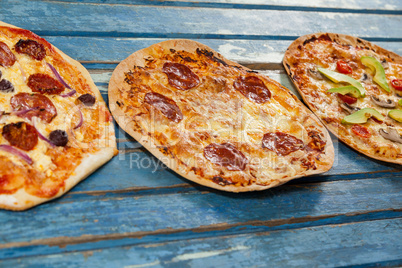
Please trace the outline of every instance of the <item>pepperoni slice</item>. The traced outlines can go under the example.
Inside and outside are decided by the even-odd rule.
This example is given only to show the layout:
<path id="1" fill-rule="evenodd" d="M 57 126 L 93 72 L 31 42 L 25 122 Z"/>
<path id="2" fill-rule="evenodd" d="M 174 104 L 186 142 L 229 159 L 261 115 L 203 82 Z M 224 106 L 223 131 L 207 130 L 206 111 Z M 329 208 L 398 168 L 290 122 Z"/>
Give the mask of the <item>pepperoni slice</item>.
<path id="1" fill-rule="evenodd" d="M 212 143 L 204 148 L 204 157 L 211 162 L 218 165 L 225 167 L 229 170 L 233 171 L 237 171 L 244 170 L 248 164 L 248 160 L 245 155 L 230 143 L 226 143 L 220 144 Z"/>
<path id="2" fill-rule="evenodd" d="M 271 93 L 262 80 L 257 77 L 253 76 L 241 77 L 240 75 L 234 83 L 234 88 L 237 90 L 250 100 L 256 103 L 264 103 L 268 101 L 271 97 Z"/>
<path id="3" fill-rule="evenodd" d="M 57 80 L 53 78 L 46 74 L 37 73 L 29 76 L 27 85 L 32 89 L 33 92 L 38 92 L 42 94 L 58 94 L 64 91 L 64 86 Z"/>
<path id="4" fill-rule="evenodd" d="M 57 115 L 57 109 L 49 98 L 41 94 L 18 93 L 10 99 L 10 103 L 13 109 L 19 111 L 27 110 L 33 108 L 34 110 L 29 111 L 21 115 L 21 117 L 26 118 L 30 120 L 34 116 L 38 117 L 43 121 L 49 123 L 51 122 L 53 118 Z"/>
<path id="5" fill-rule="evenodd" d="M 166 62 L 161 70 L 167 75 L 169 84 L 174 87 L 180 90 L 187 90 L 197 86 L 199 83 L 199 77 L 191 71 L 191 69 L 185 65 L 178 63 Z"/>
<path id="6" fill-rule="evenodd" d="M 174 101 L 158 93 L 152 92 L 146 94 L 144 100 L 147 103 L 151 105 L 157 109 L 165 116 L 172 121 L 177 123 L 179 122 L 183 119 L 183 115 L 180 109 Z"/>
<path id="7" fill-rule="evenodd" d="M 8 124 L 3 127 L 2 135 L 11 145 L 19 148 L 26 151 L 32 150 L 36 145 L 38 141 L 38 134 L 35 128 L 31 125 L 25 122 L 19 122 L 17 123 L 12 123 Z"/>
<path id="8" fill-rule="evenodd" d="M 15 64 L 16 58 L 15 56 L 9 48 L 5 43 L 0 41 L 0 65 L 4 67 L 9 67 Z"/>
<path id="9" fill-rule="evenodd" d="M 277 131 L 279 132 L 271 133 L 267 133 L 263 136 L 262 143 L 262 147 L 268 149 L 277 153 L 277 154 L 282 156 L 287 155 L 304 147 L 304 145 L 303 141 L 289 134 L 284 133 Z"/>
<path id="10" fill-rule="evenodd" d="M 337 63 L 337 70 L 341 73 L 346 74 L 350 74 L 352 73 L 352 69 L 346 62 L 342 60 L 338 60 Z"/>
<path id="11" fill-rule="evenodd" d="M 36 60 L 40 61 L 44 59 L 46 55 L 46 51 L 44 45 L 40 43 L 36 42 L 38 41 L 27 39 L 29 40 L 24 40 L 20 39 L 15 46 L 15 51 L 22 54 L 26 54 L 30 56 Z"/>
<path id="12" fill-rule="evenodd" d="M 367 127 L 363 126 L 356 124 L 354 125 L 353 125 L 351 129 L 352 129 L 353 133 L 360 137 L 365 138 L 369 138 L 371 137 L 371 133 Z"/>

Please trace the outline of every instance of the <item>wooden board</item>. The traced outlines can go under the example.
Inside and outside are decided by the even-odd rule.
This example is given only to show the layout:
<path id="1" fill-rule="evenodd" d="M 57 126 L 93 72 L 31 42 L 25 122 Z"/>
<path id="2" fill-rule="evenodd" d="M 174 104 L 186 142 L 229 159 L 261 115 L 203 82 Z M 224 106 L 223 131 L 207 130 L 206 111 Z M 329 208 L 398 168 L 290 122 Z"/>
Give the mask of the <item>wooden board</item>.
<path id="1" fill-rule="evenodd" d="M 102 246 L 94 242 L 92 246 L 94 250 L 80 250 L 62 254 L 55 254 L 45 260 L 42 256 L 28 257 L 23 260 L 24 265 L 31 266 L 40 263 L 45 267 L 79 267 L 84 263 L 86 267 L 103 267 L 106 263 L 111 266 L 138 267 L 265 267 L 285 267 L 358 266 L 398 266 L 402 257 L 402 247 L 401 240 L 394 234 L 400 232 L 401 219 L 392 219 L 390 220 L 380 220 L 342 224 L 334 224 L 305 228 L 298 228 L 291 230 L 277 230 L 238 235 L 227 235 L 216 237 L 220 232 L 211 233 L 206 237 L 194 236 L 189 239 L 182 239 L 178 236 L 172 241 L 164 241 L 153 243 L 148 243 L 140 238 L 136 239 L 128 238 L 116 241 L 110 241 L 110 244 Z M 4 262 L 7 267 L 16 267 L 21 264 L 20 259 L 11 259 Z M 47 251 L 53 247 L 46 247 Z M 367 233 L 363 230 L 372 230 Z"/>
<path id="2" fill-rule="evenodd" d="M 296 180 L 277 188 L 261 192 L 240 194 L 224 193 L 196 185 L 170 171 L 116 125 L 119 155 L 74 188 L 64 197 L 24 212 L 0 211 L 0 267 L 267 267 L 402 266 L 402 234 L 401 227 L 402 205 L 402 170 L 400 166 L 372 160 L 356 152 L 333 138 L 336 156 L 333 168 L 326 173 Z M 32 30 L 42 36 L 88 68 L 103 97 L 107 101 L 107 88 L 111 73 L 118 63 L 135 51 L 161 41 L 173 38 L 191 38 L 206 44 L 228 58 L 269 76 L 294 91 L 293 87 L 280 62 L 288 45 L 300 35 L 321 31 L 344 33 L 362 37 L 398 54 L 402 54 L 402 2 L 395 0 L 386 1 L 364 0 L 344 1 L 256 0 L 146 1 L 89 0 L 73 1 L 43 1 L 1 0 L 0 20 Z"/>
<path id="3" fill-rule="evenodd" d="M 100 4 L 115 4 L 138 5 L 153 5 L 164 6 L 187 7 L 200 7 L 223 8 L 255 9 L 298 10 L 319 10 L 337 11 L 339 12 L 344 10 L 349 13 L 358 11 L 365 13 L 376 11 L 376 12 L 391 10 L 397 13 L 402 7 L 401 1 L 395 0 L 387 1 L 386 5 L 381 5 L 378 1 L 372 0 L 337 1 L 329 0 L 318 0 L 314 1 L 296 0 L 289 0 L 284 3 L 282 0 L 202 0 L 198 1 L 184 0 L 162 1 L 130 0 L 82 0 L 78 1 L 64 0 L 60 0 L 63 2 L 97 3 Z"/>
<path id="4" fill-rule="evenodd" d="M 309 33 L 322 31 L 343 33 L 357 36 L 374 41 L 392 40 L 402 42 L 402 27 L 394 27 L 388 30 L 380 29 L 376 25 L 399 26 L 401 21 L 399 16 L 372 14 L 335 13 L 331 12 L 300 12 L 283 10 L 233 9 L 211 8 L 188 8 L 184 7 L 168 8 L 159 6 L 94 4 L 80 3 L 70 3 L 67 10 L 65 9 L 66 3 L 41 1 L 3 0 L 1 4 L 9 8 L 0 10 L 0 17 L 8 23 L 35 31 L 40 35 L 74 35 L 94 37 L 126 37 L 147 38 L 158 37 L 199 39 L 203 38 L 214 39 L 279 40 L 293 40 L 299 36 Z M 33 12 L 29 10 L 45 11 L 46 16 Z M 372 27 L 366 27 L 368 21 Z M 111 14 L 118 20 L 111 19 Z M 96 14 L 96 16 L 89 16 L 89 14 Z M 288 26 L 291 19 L 291 27 Z M 78 22 L 80 27 L 76 28 Z"/>
<path id="5" fill-rule="evenodd" d="M 135 51 L 145 48 L 153 44 L 167 40 L 167 38 L 125 38 L 103 37 L 82 37 L 44 36 L 47 40 L 87 66 L 89 69 L 114 69 L 118 63 L 129 56 Z M 196 40 L 210 47 L 230 59 L 257 70 L 275 70 L 282 71 L 282 61 L 284 53 L 293 40 L 239 40 L 227 39 L 223 40 L 209 39 L 198 39 Z M 401 56 L 402 52 L 402 47 L 400 42 L 386 41 L 378 41 L 374 43 Z M 91 43 L 91 47 L 86 45 Z M 96 53 L 92 50 L 96 48 Z"/>

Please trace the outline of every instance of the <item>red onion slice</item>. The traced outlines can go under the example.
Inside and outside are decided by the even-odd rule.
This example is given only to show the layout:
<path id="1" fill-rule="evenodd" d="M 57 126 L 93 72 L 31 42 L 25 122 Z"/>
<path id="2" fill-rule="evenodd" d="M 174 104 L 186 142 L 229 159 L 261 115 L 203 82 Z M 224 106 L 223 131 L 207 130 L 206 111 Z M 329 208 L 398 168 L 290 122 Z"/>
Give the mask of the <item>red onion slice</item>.
<path id="1" fill-rule="evenodd" d="M 39 138 L 43 140 L 51 145 L 51 147 L 55 147 L 55 145 L 47 138 L 40 132 L 36 125 L 35 120 L 31 120 L 33 121 L 33 124 L 38 134 Z"/>
<path id="2" fill-rule="evenodd" d="M 76 92 L 76 90 L 73 90 L 65 94 L 62 94 L 59 96 L 64 97 L 68 97 L 73 96 Z"/>
<path id="3" fill-rule="evenodd" d="M 14 111 L 9 113 L 3 112 L 5 111 L 0 111 L 0 118 L 4 115 L 11 115 L 20 116 L 25 114 L 31 111 L 39 109 L 40 108 L 31 108 L 27 109 L 18 111 Z"/>
<path id="4" fill-rule="evenodd" d="M 64 80 L 54 67 L 54 66 L 49 63 L 47 63 L 47 64 L 52 71 L 53 73 L 56 77 L 66 88 L 71 89 L 71 91 L 65 94 L 62 94 L 59 96 L 64 97 L 68 97 L 73 96 L 76 92 L 76 90 L 72 89 Z"/>
<path id="5" fill-rule="evenodd" d="M 2 150 L 17 156 L 21 158 L 26 161 L 29 165 L 33 164 L 33 162 L 31 158 L 25 153 L 9 145 L 0 145 L 0 150 Z"/>
<path id="6" fill-rule="evenodd" d="M 52 71 L 53 73 L 56 77 L 66 88 L 71 89 L 72 89 L 63 79 L 54 67 L 54 66 L 49 63 L 47 63 L 47 64 Z"/>
<path id="7" fill-rule="evenodd" d="M 78 124 L 73 128 L 76 129 L 82 126 L 83 122 L 83 115 L 81 111 L 82 110 L 78 110 L 80 114 L 80 120 Z"/>
<path id="8" fill-rule="evenodd" d="M 34 110 L 38 110 L 40 108 L 34 107 L 36 108 L 31 108 L 23 110 L 17 111 L 13 111 L 11 114 L 13 115 L 20 116 L 25 114 L 29 112 Z"/>

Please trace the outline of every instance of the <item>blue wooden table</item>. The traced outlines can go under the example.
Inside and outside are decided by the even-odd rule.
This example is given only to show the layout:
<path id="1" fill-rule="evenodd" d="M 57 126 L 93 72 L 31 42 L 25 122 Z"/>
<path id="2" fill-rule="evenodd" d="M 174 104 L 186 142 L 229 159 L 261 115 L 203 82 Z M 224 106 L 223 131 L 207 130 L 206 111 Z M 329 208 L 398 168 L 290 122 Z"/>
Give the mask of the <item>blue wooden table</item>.
<path id="1" fill-rule="evenodd" d="M 237 194 L 222 192 L 196 185 L 168 170 L 136 142 L 116 126 L 119 154 L 63 197 L 24 212 L 0 211 L 0 267 L 253 267 L 402 266 L 402 193 L 402 167 L 370 159 L 339 142 L 333 137 L 336 155 L 334 167 L 325 174 L 295 180 L 280 187 L 260 192 Z M 106 101 L 108 81 L 117 64 L 135 51 L 166 39 L 187 38 L 202 42 L 228 58 L 270 76 L 291 90 L 295 90 L 281 64 L 284 51 L 298 36 L 315 32 L 335 32 L 362 37 L 402 56 L 402 0 L 356 0 L 344 1 L 322 0 L 317 1 L 293 0 L 234 0 L 128 1 L 108 0 L 48 1 L 0 0 L 0 20 L 32 31 L 45 38 L 67 54 L 81 62 L 88 69 Z"/>

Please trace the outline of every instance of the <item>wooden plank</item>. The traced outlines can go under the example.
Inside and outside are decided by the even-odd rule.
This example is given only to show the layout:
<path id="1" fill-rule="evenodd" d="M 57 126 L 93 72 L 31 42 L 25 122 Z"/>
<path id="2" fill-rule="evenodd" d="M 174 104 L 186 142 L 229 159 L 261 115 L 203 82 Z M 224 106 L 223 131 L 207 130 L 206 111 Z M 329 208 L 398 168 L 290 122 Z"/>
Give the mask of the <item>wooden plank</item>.
<path id="1" fill-rule="evenodd" d="M 344 33 L 362 37 L 369 37 L 373 40 L 396 40 L 401 41 L 402 32 L 401 23 L 401 17 L 392 15 L 384 16 L 372 14 L 357 14 L 283 11 L 200 8 L 173 8 L 141 6 L 115 5 L 99 5 L 80 3 L 70 3 L 67 10 L 65 3 L 55 2 L 34 2 L 3 0 L 1 5 L 8 7 L 0 10 L 0 17 L 6 22 L 32 30 L 40 35 L 59 35 L 103 37 L 153 37 L 172 38 L 176 37 L 191 38 L 246 39 L 280 39 L 291 40 L 297 36 L 313 32 L 323 31 Z M 95 19 L 87 14 L 97 14 Z M 367 20 L 373 26 L 367 27 Z M 175 23 L 165 23 L 173 19 Z M 46 16 L 41 15 L 45 9 Z M 80 23 L 79 29 L 75 26 Z"/>
<path id="2" fill-rule="evenodd" d="M 306 178 L 279 188 L 257 193 L 238 194 L 224 193 L 198 186 L 157 165 L 156 159 L 142 150 L 122 132 L 118 131 L 119 147 L 131 149 L 114 159 L 64 197 L 26 212 L 17 213 L 0 210 L 0 223 L 4 229 L 0 236 L 0 261 L 0 267 L 36 266 L 40 267 L 75 266 L 103 267 L 106 263 L 112 266 L 136 265 L 143 266 L 223 266 L 235 263 L 239 266 L 297 266 L 402 265 L 400 228 L 402 220 L 390 218 L 401 217 L 401 168 L 368 159 L 337 143 L 337 162 L 328 175 Z M 97 84 L 105 94 L 111 69 L 121 60 L 145 44 L 164 38 L 180 37 L 195 38 L 223 38 L 228 40 L 204 39 L 229 57 L 272 75 L 278 81 L 291 87 L 286 75 L 281 71 L 280 60 L 289 43 L 299 35 L 320 29 L 353 33 L 391 46 L 401 52 L 401 16 L 360 15 L 356 13 L 387 14 L 399 14 L 394 0 L 390 0 L 389 5 L 366 11 L 360 0 L 336 3 L 337 7 L 324 7 L 332 0 L 321 0 L 317 9 L 305 2 L 303 7 L 280 6 L 279 0 L 264 3 L 220 0 L 202 0 L 197 3 L 182 1 L 156 1 L 151 4 L 163 6 L 138 6 L 147 2 L 143 1 L 126 2 L 90 0 L 75 4 L 47 1 L 32 2 L 1 0 L 0 19 L 28 28 L 39 29 L 38 34 L 50 34 L 60 48 L 89 66 Z M 255 14 L 260 16 L 258 22 L 248 20 Z M 379 5 L 373 0 L 367 0 L 368 5 Z M 174 25 L 166 24 L 174 18 L 178 19 Z M 307 183 L 311 180 L 332 182 Z M 87 14 L 97 14 L 97 20 Z M 295 24 L 294 30 L 289 28 L 289 24 Z M 204 8 L 190 9 L 191 5 Z M 108 72 L 94 70 L 107 68 Z M 367 28 L 368 19 L 373 24 Z M 282 7 L 291 11 L 279 11 Z M 345 10 L 355 5 L 354 10 Z"/>
<path id="3" fill-rule="evenodd" d="M 99 170 L 88 178 L 82 183 L 73 189 L 73 192 L 116 190 L 142 188 L 175 187 L 190 186 L 189 182 L 172 171 L 168 169 L 159 161 L 149 153 L 144 150 L 140 144 L 128 136 L 124 131 L 117 127 L 116 132 L 118 143 L 118 149 L 122 152 Z M 296 182 L 329 181 L 343 179 L 343 176 L 347 175 L 351 178 L 355 179 L 379 177 L 401 176 L 400 167 L 396 165 L 370 159 L 352 150 L 332 136 L 335 150 L 335 162 L 333 168 L 328 172 L 324 174 L 305 178 Z M 111 74 L 111 71 L 91 71 L 94 81 L 98 84 L 106 84 Z M 288 87 L 291 86 L 286 75 L 273 71 L 266 72 L 272 77 Z M 106 87 L 101 85 L 102 94 L 107 102 Z M 118 173 L 118 181 L 109 178 L 116 178 Z M 281 81 L 288 81 L 286 84 Z"/>
<path id="4" fill-rule="evenodd" d="M 93 174 L 72 191 L 108 190 L 114 190 L 139 187 L 169 187 L 177 185 L 188 184 L 189 182 L 169 169 L 144 149 L 140 149 L 142 146 L 119 129 L 117 133 L 119 154 L 102 168 Z M 401 176 L 400 166 L 371 159 L 351 149 L 342 143 L 340 143 L 333 137 L 335 152 L 335 161 L 333 167 L 328 172 L 303 179 L 302 182 L 314 181 L 327 181 L 343 179 L 346 174 L 351 178 L 357 179 L 378 177 Z M 118 182 L 109 179 L 116 177 L 115 173 L 119 174 Z M 299 178 L 297 181 L 301 182 Z"/>
<path id="5" fill-rule="evenodd" d="M 147 39 L 141 38 L 116 38 L 86 37 L 42 36 L 47 40 L 63 51 L 64 53 L 85 64 L 92 63 L 86 67 L 94 70 L 94 64 L 99 63 L 112 63 L 105 68 L 114 69 L 117 63 L 123 60 L 136 51 L 144 48 L 156 43 L 164 41 L 169 39 L 157 38 L 151 38 Z M 225 40 L 203 39 L 196 39 L 200 42 L 210 47 L 224 56 L 226 58 L 244 64 L 253 69 L 264 70 L 282 69 L 281 63 L 285 52 L 292 41 L 276 40 Z M 402 42 L 373 42 L 377 45 L 401 55 L 402 55 Z"/>
<path id="6" fill-rule="evenodd" d="M 118 142 L 118 148 L 122 153 L 114 159 L 102 169 L 90 177 L 97 185 L 85 182 L 78 187 L 76 191 L 87 191 L 86 189 L 102 190 L 107 189 L 120 189 L 136 187 L 158 187 L 157 181 L 162 183 L 158 186 L 167 187 L 165 186 L 181 185 L 188 182 L 166 168 L 164 165 L 149 153 L 143 150 L 135 150 L 143 147 L 127 135 L 124 131 L 117 127 L 116 132 Z M 347 174 L 354 174 L 371 173 L 366 175 L 357 175 L 356 178 L 379 176 L 393 176 L 399 173 L 399 166 L 371 159 L 356 152 L 338 141 L 336 137 L 332 136 L 335 150 L 335 160 L 333 168 L 328 172 L 323 175 L 318 175 L 313 178 L 307 178 L 306 181 L 321 181 L 336 180 Z M 294 89 L 286 75 L 273 71 L 267 71 L 266 73 L 271 77 L 289 88 Z M 96 71 L 92 76 L 97 84 L 102 83 L 106 84 L 112 72 L 107 71 L 103 72 Z M 118 185 L 109 182 L 109 178 L 115 170 L 121 170 L 121 174 Z M 107 100 L 106 87 L 102 86 L 103 97 Z M 158 174 L 156 180 L 155 173 Z M 124 172 L 126 170 L 131 172 Z"/>
<path id="7" fill-rule="evenodd" d="M 43 36 L 50 42 L 67 54 L 80 61 L 88 62 L 117 63 L 121 61 L 136 51 L 144 48 L 156 43 L 164 41 L 169 39 L 163 38 L 151 38 L 147 39 L 141 38 L 107 38 L 85 37 L 79 37 Z M 263 41 L 259 40 L 226 40 L 198 39 L 198 41 L 210 47 L 220 53 L 228 59 L 243 63 L 282 63 L 283 55 L 287 48 L 291 43 L 291 41 L 287 41 L 267 40 Z M 383 43 L 391 49 L 398 50 L 402 53 L 402 49 L 400 43 L 388 42 Z M 91 43 L 91 46 L 86 45 Z"/>
<path id="8" fill-rule="evenodd" d="M 194 184 L 167 168 L 158 160 L 149 153 L 140 150 L 123 154 L 122 152 L 103 167 L 89 177 L 73 189 L 72 192 L 112 191 L 128 189 L 139 190 L 143 188 L 150 189 L 156 189 L 162 187 L 194 187 Z M 402 177 L 402 173 L 398 167 L 392 165 L 388 166 L 380 162 L 373 161 L 363 156 L 359 155 L 353 151 L 346 154 L 338 154 L 338 164 L 334 165 L 331 170 L 323 174 L 298 179 L 293 182 L 297 184 L 312 182 L 320 182 L 342 180 L 379 178 Z M 350 151 L 350 149 L 341 144 L 342 150 Z M 213 191 L 208 188 L 201 187 L 202 190 Z"/>
<path id="9" fill-rule="evenodd" d="M 344 225 L 368 220 L 373 221 L 399 218 L 402 212 L 390 211 L 381 211 L 366 214 L 348 215 L 333 216 L 328 218 L 322 217 L 302 219 L 264 222 L 249 222 L 247 225 L 235 224 L 231 226 L 209 227 L 203 227 L 196 230 L 173 230 L 157 231 L 150 233 L 120 234 L 100 236 L 83 236 L 78 238 L 66 239 L 48 239 L 42 240 L 38 243 L 28 242 L 14 243 L 15 247 L 11 248 L 2 249 L 4 259 L 16 258 L 21 252 L 25 252 L 24 257 L 39 255 L 50 255 L 80 251 L 96 250 L 110 248 L 148 244 L 150 248 L 157 241 L 158 244 L 167 243 L 184 240 L 203 239 L 214 237 L 238 236 L 242 235 L 266 233 L 276 231 L 291 232 L 298 229 L 315 227 L 329 225 Z"/>
<path id="10" fill-rule="evenodd" d="M 69 241 L 101 238 L 105 236 L 127 236 L 157 233 L 170 233 L 174 230 L 194 230 L 205 227 L 222 230 L 226 226 L 254 224 L 258 222 L 264 225 L 284 220 L 285 225 L 287 219 L 308 221 L 317 217 L 323 218 L 346 215 L 364 214 L 377 211 L 391 211 L 401 209 L 401 179 L 392 177 L 383 179 L 371 179 L 300 185 L 288 185 L 261 192 L 237 194 L 214 191 L 206 192 L 189 189 L 166 191 L 165 194 L 158 192 L 141 194 L 134 191 L 107 193 L 82 193 L 70 194 L 49 204 L 45 204 L 28 211 L 18 213 L 7 211 L 0 211 L 0 224 L 5 231 L 0 238 L 0 248 L 14 248 L 20 246 L 43 244 L 42 239 L 54 239 L 62 243 L 69 236 Z M 0 258 L 7 257 L 10 251 L 0 251 Z M 30 252 L 15 252 L 24 255 Z M 111 179 L 119 179 L 117 174 Z"/>
<path id="11" fill-rule="evenodd" d="M 329 9 L 343 10 L 351 12 L 355 12 L 361 10 L 361 12 L 379 11 L 397 11 L 402 9 L 402 5 L 400 1 L 396 0 L 391 0 L 385 5 L 378 1 L 372 0 L 358 0 L 341 2 L 343 1 L 319 0 L 305 2 L 304 0 L 290 0 L 285 2 L 280 0 L 209 0 L 194 1 L 188 0 L 158 1 L 134 0 L 82 0 L 78 1 L 64 0 L 58 0 L 64 2 L 71 2 L 90 3 L 105 4 L 109 5 L 113 4 L 136 5 L 146 5 L 169 6 L 194 7 L 230 8 L 253 9 L 262 9 L 281 10 L 285 9 L 296 10 L 314 10 L 314 8 Z"/>
<path id="12" fill-rule="evenodd" d="M 402 240 L 400 234 L 402 219 L 386 219 L 373 221 L 295 229 L 264 232 L 232 236 L 223 236 L 183 240 L 148 244 L 139 243 L 133 239 L 125 238 L 127 246 L 116 246 L 116 241 L 110 241 L 109 245 L 98 245 L 98 249 L 73 251 L 61 254 L 44 255 L 0 261 L 0 265 L 7 267 L 30 267 L 34 265 L 42 267 L 83 267 L 103 267 L 106 262 L 109 266 L 130 267 L 223 267 L 230 265 L 236 267 L 294 267 L 325 267 L 361 265 L 366 266 L 402 266 Z M 58 247 L 47 247 L 51 252 Z"/>

